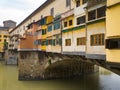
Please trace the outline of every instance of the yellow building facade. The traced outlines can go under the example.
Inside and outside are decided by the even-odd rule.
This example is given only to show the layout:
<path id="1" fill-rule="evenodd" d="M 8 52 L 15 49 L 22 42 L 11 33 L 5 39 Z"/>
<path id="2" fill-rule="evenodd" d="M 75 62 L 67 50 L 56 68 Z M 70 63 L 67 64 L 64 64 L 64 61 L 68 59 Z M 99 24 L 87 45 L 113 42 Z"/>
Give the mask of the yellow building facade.
<path id="1" fill-rule="evenodd" d="M 120 63 L 120 0 L 108 0 L 107 3 L 107 10 L 106 15 L 107 13 L 106 18 L 106 37 L 107 35 L 106 44 L 106 51 L 107 61 L 110 62 Z"/>
<path id="2" fill-rule="evenodd" d="M 45 20 L 42 22 L 44 22 L 41 26 L 42 33 L 41 40 L 42 45 L 41 48 L 42 51 L 46 51 L 46 44 L 47 32 L 47 24 L 51 23 L 53 19 L 53 17 L 52 16 L 48 16 L 40 20 Z"/>
<path id="3" fill-rule="evenodd" d="M 6 39 L 7 43 L 9 39 L 9 34 L 7 30 L 0 30 L 0 51 L 1 53 L 4 52 L 4 42 Z"/>
<path id="4" fill-rule="evenodd" d="M 61 14 L 57 15 L 56 15 L 52 21 L 52 22 L 47 25 L 47 38 L 46 43 L 47 47 L 46 52 L 60 53 L 61 53 Z"/>

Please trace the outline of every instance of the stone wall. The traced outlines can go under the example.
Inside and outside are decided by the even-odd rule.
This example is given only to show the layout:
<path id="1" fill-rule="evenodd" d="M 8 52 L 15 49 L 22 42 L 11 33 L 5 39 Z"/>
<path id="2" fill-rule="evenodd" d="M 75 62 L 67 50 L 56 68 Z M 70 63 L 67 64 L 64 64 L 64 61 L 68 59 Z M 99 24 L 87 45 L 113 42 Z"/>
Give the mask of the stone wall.
<path id="1" fill-rule="evenodd" d="M 43 77 L 44 65 L 42 61 L 41 64 L 38 60 L 19 60 L 19 80 L 34 80 L 43 79 Z"/>
<path id="2" fill-rule="evenodd" d="M 20 56 L 20 52 L 19 55 L 19 59 L 20 57 L 18 64 L 19 62 L 19 80 L 39 80 L 43 79 L 43 75 L 44 69 L 46 62 L 44 56 L 44 54 L 40 52 L 31 52 L 30 56 L 26 56 L 28 57 L 25 59 L 21 59 Z"/>
<path id="3" fill-rule="evenodd" d="M 31 56 L 32 58 L 26 59 L 19 59 L 19 80 L 38 80 L 49 79 L 62 78 L 66 78 L 79 75 L 84 74 L 92 73 L 98 71 L 97 67 L 96 69 L 94 65 L 94 64 L 84 62 L 80 60 L 75 60 L 72 58 L 66 55 L 55 54 L 51 53 L 47 54 L 49 53 L 40 52 L 38 53 L 34 52 L 33 51 L 31 55 L 34 55 L 32 56 Z M 35 57 L 37 58 L 33 58 L 33 57 L 34 56 Z M 76 59 L 78 59 L 77 57 L 76 55 Z M 37 57 L 38 55 L 38 59 Z"/>
<path id="4" fill-rule="evenodd" d="M 18 53 L 16 51 L 12 51 L 6 50 L 5 53 L 5 63 L 8 65 L 17 65 L 18 63 Z"/>
<path id="5" fill-rule="evenodd" d="M 64 78 L 70 78 L 74 76 L 78 76 L 84 74 L 88 74 L 93 73 L 99 70 L 94 64 L 92 64 L 84 62 L 77 60 L 62 60 L 64 61 L 59 61 L 57 62 L 52 64 L 45 69 L 44 73 L 44 77 L 45 79 L 49 79 Z"/>

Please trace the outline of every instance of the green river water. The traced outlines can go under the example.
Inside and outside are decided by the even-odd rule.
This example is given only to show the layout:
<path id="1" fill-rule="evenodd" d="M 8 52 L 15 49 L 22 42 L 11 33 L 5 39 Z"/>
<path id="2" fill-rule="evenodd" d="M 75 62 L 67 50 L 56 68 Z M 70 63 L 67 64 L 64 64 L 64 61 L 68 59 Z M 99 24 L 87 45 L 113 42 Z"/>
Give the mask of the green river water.
<path id="1" fill-rule="evenodd" d="M 38 81 L 19 81 L 17 77 L 18 77 L 18 67 L 16 66 L 7 65 L 1 64 L 4 62 L 0 62 L 0 90 L 120 90 L 120 76 L 117 75 L 105 69 L 101 68 L 100 67 L 100 71 L 97 73 L 92 74 L 88 75 L 83 75 L 79 77 L 75 77 L 70 79 L 52 80 Z"/>

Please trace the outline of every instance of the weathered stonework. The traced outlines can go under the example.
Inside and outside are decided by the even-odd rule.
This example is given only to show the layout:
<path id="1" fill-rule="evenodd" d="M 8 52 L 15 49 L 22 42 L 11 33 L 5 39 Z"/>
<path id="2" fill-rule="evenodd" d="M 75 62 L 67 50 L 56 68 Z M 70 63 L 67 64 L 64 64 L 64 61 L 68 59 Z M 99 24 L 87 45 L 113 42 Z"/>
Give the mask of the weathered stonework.
<path id="1" fill-rule="evenodd" d="M 95 67 L 94 64 L 83 62 L 79 60 L 75 60 L 72 58 L 68 56 L 59 54 L 45 53 L 39 53 L 41 54 L 41 58 L 37 59 L 39 58 L 34 59 L 36 58 L 32 59 L 33 58 L 29 59 L 19 60 L 19 80 L 36 80 L 51 79 L 62 78 L 66 78 L 79 75 L 83 74 L 92 73 L 98 71 L 98 69 L 97 68 L 93 68 Z M 78 59 L 80 58 L 75 58 Z M 43 59 L 45 60 L 42 60 Z"/>

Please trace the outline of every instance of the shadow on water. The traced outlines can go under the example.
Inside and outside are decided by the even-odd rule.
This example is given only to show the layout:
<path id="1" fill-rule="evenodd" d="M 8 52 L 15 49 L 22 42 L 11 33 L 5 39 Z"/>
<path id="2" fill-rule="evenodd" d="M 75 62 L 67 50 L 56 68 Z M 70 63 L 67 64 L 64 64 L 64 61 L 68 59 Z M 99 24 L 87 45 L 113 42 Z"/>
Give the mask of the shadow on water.
<path id="1" fill-rule="evenodd" d="M 108 71 L 104 69 L 100 69 L 100 73 L 96 73 L 87 75 L 83 75 L 79 77 L 75 77 L 70 79 L 66 79 L 52 80 L 36 81 L 18 81 L 18 70 L 17 66 L 9 66 L 9 65 L 7 66 L 3 64 L 0 61 L 0 90 L 119 90 L 120 86 L 117 84 L 120 84 L 120 78 L 119 76 Z"/>

